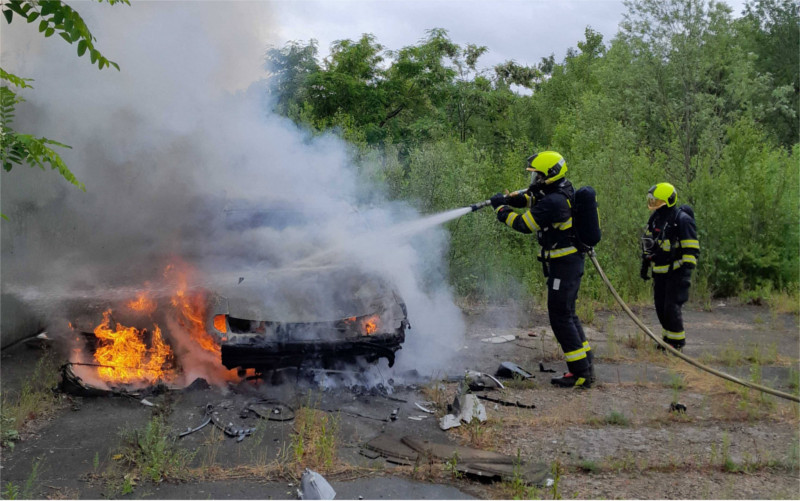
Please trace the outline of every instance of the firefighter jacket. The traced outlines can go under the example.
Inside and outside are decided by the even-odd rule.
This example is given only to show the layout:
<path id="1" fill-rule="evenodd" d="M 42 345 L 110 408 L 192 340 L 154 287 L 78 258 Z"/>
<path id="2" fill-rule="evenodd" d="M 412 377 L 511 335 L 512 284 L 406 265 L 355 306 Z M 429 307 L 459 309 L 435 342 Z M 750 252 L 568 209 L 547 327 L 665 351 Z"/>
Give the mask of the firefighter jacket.
<path id="1" fill-rule="evenodd" d="M 497 216 L 499 221 L 522 233 L 536 233 L 538 242 L 541 247 L 541 259 L 546 261 L 574 254 L 578 252 L 574 244 L 574 235 L 571 202 L 574 196 L 574 188 L 568 180 L 564 179 L 559 182 L 545 187 L 541 192 L 533 196 L 528 193 L 507 198 L 508 205 L 501 206 L 496 209 Z M 511 207 L 521 208 L 530 207 L 528 211 L 521 215 L 513 211 Z"/>
<path id="2" fill-rule="evenodd" d="M 644 238 L 650 240 L 649 249 L 645 250 L 643 258 L 651 263 L 653 274 L 664 274 L 677 269 L 692 270 L 696 265 L 700 249 L 694 217 L 686 209 L 679 207 L 668 207 L 664 206 L 653 212 L 646 227 Z"/>

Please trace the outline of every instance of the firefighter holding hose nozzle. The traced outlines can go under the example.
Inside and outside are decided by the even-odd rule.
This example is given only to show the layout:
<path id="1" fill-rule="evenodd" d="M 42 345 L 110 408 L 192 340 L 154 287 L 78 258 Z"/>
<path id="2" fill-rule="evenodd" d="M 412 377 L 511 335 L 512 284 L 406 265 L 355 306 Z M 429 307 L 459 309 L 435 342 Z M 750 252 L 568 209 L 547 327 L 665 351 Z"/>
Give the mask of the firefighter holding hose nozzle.
<path id="1" fill-rule="evenodd" d="M 700 250 L 693 210 L 687 205 L 677 206 L 677 192 L 673 185 L 663 182 L 651 187 L 647 195 L 648 207 L 652 212 L 642 237 L 642 265 L 640 273 L 642 279 L 648 280 L 652 270 L 654 300 L 657 316 L 662 327 L 663 341 L 680 351 L 685 346 L 686 338 L 682 316 L 682 305 L 688 300 L 692 271 L 697 266 L 697 257 Z"/>
<path id="2" fill-rule="evenodd" d="M 576 312 L 576 302 L 584 269 L 584 253 L 587 249 L 578 247 L 574 234 L 572 212 L 575 199 L 575 191 L 571 183 L 565 177 L 567 165 L 562 155 L 553 151 L 546 151 L 527 157 L 526 168 L 531 174 L 531 185 L 525 193 L 508 195 L 496 194 L 490 200 L 499 221 L 519 232 L 528 234 L 535 233 L 541 248 L 539 257 L 548 286 L 547 307 L 551 328 L 565 355 L 568 371 L 561 376 L 552 379 L 551 383 L 560 387 L 572 387 L 589 388 L 594 381 L 593 355 Z M 512 208 L 529 209 L 521 215 L 513 211 Z"/>

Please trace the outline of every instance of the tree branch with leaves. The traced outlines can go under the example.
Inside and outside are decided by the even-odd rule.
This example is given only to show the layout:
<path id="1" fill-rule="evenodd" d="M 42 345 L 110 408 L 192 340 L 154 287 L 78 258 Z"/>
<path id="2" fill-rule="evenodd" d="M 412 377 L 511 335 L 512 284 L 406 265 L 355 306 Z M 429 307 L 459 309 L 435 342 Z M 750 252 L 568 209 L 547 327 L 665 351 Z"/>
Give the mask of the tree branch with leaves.
<path id="1" fill-rule="evenodd" d="M 66 144 L 46 138 L 17 132 L 12 127 L 16 106 L 25 100 L 13 89 L 32 89 L 32 79 L 19 77 L 0 68 L 0 79 L 4 83 L 0 87 L 0 162 L 5 171 L 11 171 L 15 164 L 25 164 L 45 170 L 46 165 L 57 171 L 70 183 L 85 191 L 85 186 L 74 176 L 58 153 L 49 146 L 71 148 Z M 80 58 L 88 53 L 92 65 L 96 64 L 100 70 L 106 67 L 113 67 L 119 70 L 119 65 L 103 56 L 95 47 L 96 40 L 79 14 L 66 3 L 56 0 L 10 0 L 2 3 L 2 13 L 7 23 L 11 24 L 14 19 L 21 18 L 31 24 L 38 20 L 38 31 L 47 37 L 57 34 L 69 44 L 77 43 L 77 53 Z M 130 5 L 129 0 L 97 0 L 113 5 L 119 3 Z"/>

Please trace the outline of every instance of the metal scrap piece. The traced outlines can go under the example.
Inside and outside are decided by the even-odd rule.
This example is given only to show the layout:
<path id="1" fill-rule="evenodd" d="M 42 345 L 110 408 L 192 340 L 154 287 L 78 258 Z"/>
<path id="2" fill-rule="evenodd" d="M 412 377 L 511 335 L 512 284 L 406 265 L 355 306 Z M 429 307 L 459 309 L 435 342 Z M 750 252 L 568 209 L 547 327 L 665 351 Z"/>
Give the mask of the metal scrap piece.
<path id="1" fill-rule="evenodd" d="M 447 430 L 451 428 L 458 427 L 460 426 L 461 422 L 460 418 L 451 414 L 446 414 L 448 415 L 443 416 L 439 421 L 440 428 L 443 430 Z"/>
<path id="2" fill-rule="evenodd" d="M 508 378 L 512 378 L 516 376 L 521 376 L 524 380 L 536 377 L 516 364 L 512 362 L 504 361 L 500 365 L 494 375 L 498 377 Z"/>
<path id="3" fill-rule="evenodd" d="M 421 410 L 425 412 L 430 414 L 434 414 L 434 411 L 428 409 L 424 407 L 417 402 L 415 402 L 415 406 Z"/>
<path id="4" fill-rule="evenodd" d="M 207 417 L 202 424 L 197 427 L 193 429 L 188 427 L 187 430 L 179 434 L 179 438 L 190 434 L 200 430 L 206 426 L 212 421 L 211 414 L 213 410 L 213 404 L 207 404 L 204 415 Z"/>
<path id="5" fill-rule="evenodd" d="M 493 398 L 488 396 L 482 395 L 477 395 L 477 398 L 488 401 L 507 406 L 532 409 L 535 408 L 535 404 L 523 404 L 518 401 L 514 402 L 507 401 Z"/>
<path id="6" fill-rule="evenodd" d="M 487 338 L 480 339 L 482 342 L 487 343 L 497 344 L 512 341 L 517 337 L 514 335 L 508 335 L 494 336 Z"/>
<path id="7" fill-rule="evenodd" d="M 298 494 L 300 499 L 309 500 L 333 500 L 336 495 L 335 491 L 322 475 L 307 468 L 301 477 L 300 488 Z"/>
<path id="8" fill-rule="evenodd" d="M 545 369 L 545 368 L 542 362 L 539 362 L 539 366 L 540 372 L 547 373 L 555 373 L 556 371 L 557 370 L 551 369 Z"/>

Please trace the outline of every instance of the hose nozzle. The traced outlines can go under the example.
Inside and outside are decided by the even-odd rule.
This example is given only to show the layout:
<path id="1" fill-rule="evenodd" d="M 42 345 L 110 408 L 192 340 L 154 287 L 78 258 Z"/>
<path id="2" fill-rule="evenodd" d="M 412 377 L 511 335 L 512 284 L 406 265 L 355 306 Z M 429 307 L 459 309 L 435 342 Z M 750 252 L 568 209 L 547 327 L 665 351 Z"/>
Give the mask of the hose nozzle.
<path id="1" fill-rule="evenodd" d="M 470 205 L 471 211 L 474 212 L 478 210 L 487 206 L 491 205 L 491 200 L 485 200 L 485 201 Z M 527 190 L 527 188 L 508 193 L 507 196 L 514 196 L 525 193 Z"/>

